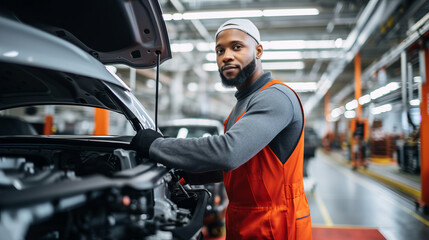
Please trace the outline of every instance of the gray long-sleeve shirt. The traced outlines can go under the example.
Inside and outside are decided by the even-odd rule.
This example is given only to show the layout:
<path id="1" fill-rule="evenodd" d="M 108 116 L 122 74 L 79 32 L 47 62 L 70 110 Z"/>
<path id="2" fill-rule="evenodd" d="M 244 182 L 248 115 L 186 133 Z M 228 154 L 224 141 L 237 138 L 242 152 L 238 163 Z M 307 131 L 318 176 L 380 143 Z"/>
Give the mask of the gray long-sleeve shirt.
<path id="1" fill-rule="evenodd" d="M 303 126 L 303 115 L 297 95 L 289 88 L 280 84 L 275 84 L 262 91 L 258 91 L 272 80 L 271 73 L 266 72 L 250 85 L 235 94 L 237 102 L 230 115 L 226 126 L 224 135 L 198 138 L 183 139 L 165 138 L 159 138 L 153 142 L 149 150 L 150 158 L 167 166 L 185 170 L 190 172 L 229 171 L 235 169 L 249 160 L 261 150 L 268 145 L 283 163 L 287 160 L 298 142 Z M 240 121 L 235 120 L 241 115 Z"/>

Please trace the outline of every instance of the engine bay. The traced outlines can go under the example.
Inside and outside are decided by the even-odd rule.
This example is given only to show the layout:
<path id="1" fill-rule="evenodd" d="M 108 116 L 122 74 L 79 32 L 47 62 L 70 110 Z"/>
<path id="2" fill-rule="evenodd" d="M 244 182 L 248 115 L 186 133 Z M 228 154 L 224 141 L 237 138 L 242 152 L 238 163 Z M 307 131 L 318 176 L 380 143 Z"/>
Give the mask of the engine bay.
<path id="1" fill-rule="evenodd" d="M 0 193 L 2 197 L 0 201 L 0 235 L 10 239 L 159 239 L 197 239 L 201 233 L 202 220 L 209 195 L 206 189 L 193 189 L 189 186 L 183 186 L 178 182 L 180 178 L 173 169 L 168 169 L 136 156 L 136 152 L 128 149 L 128 144 L 117 139 L 93 139 L 89 140 L 76 138 L 66 139 L 47 137 L 26 137 L 7 137 L 7 143 L 0 144 Z"/>

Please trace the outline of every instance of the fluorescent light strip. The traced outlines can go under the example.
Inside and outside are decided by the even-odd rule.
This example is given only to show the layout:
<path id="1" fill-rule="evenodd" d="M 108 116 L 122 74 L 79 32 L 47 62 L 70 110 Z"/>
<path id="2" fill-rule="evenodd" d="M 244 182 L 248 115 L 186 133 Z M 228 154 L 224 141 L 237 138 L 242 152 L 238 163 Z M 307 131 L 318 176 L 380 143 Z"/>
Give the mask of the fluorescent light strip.
<path id="1" fill-rule="evenodd" d="M 291 62 L 263 62 L 262 65 L 264 70 L 299 70 L 304 68 L 305 66 L 303 62 L 297 61 L 293 61 Z M 202 65 L 203 70 L 206 71 L 218 71 L 218 67 L 216 63 L 206 63 Z"/>
<path id="2" fill-rule="evenodd" d="M 383 87 L 379 88 L 375 90 L 370 93 L 371 99 L 376 99 L 400 88 L 400 86 L 398 82 L 392 82 Z"/>
<path id="3" fill-rule="evenodd" d="M 191 43 L 173 43 L 172 45 L 171 43 L 171 48 L 172 52 L 190 52 L 194 49 L 194 45 Z"/>
<path id="4" fill-rule="evenodd" d="M 354 111 L 345 111 L 344 114 L 345 117 L 349 119 L 351 118 L 355 118 L 356 116 L 356 112 Z"/>
<path id="5" fill-rule="evenodd" d="M 412 99 L 414 100 L 410 100 L 410 102 L 409 102 L 411 106 L 419 106 L 420 104 L 420 100 L 418 99 Z"/>
<path id="6" fill-rule="evenodd" d="M 369 94 L 367 94 L 359 98 L 359 100 L 358 100 L 360 105 L 363 105 L 370 102 L 371 100 L 371 98 Z"/>
<path id="7" fill-rule="evenodd" d="M 288 51 L 270 52 L 266 51 L 268 52 L 264 52 L 261 58 L 261 60 L 299 60 L 303 59 L 302 54 L 301 52 L 297 51 Z M 206 60 L 214 62 L 216 61 L 216 53 L 208 53 L 206 56 Z"/>
<path id="8" fill-rule="evenodd" d="M 288 50 L 311 49 L 337 49 L 341 48 L 341 44 L 337 43 L 343 40 L 342 39 L 338 39 L 336 40 L 295 40 L 273 41 L 262 41 L 261 43 L 265 50 Z M 308 58 L 332 58 L 339 57 L 339 52 L 335 51 L 336 52 L 328 51 L 309 51 L 305 53 L 308 55 Z M 205 51 L 214 51 L 215 47 L 215 42 L 206 43 L 208 42 L 198 42 L 195 47 L 200 51 L 204 52 Z M 317 56 L 314 54 L 317 53 Z"/>
<path id="9" fill-rule="evenodd" d="M 373 91 L 369 94 L 367 94 L 359 98 L 358 102 L 355 99 L 349 102 L 345 105 L 345 109 L 348 110 L 344 114 L 346 118 L 355 118 L 353 117 L 349 117 L 353 115 L 351 114 L 353 113 L 347 113 L 357 108 L 358 104 L 363 105 L 368 103 L 372 100 L 376 99 L 400 88 L 400 84 L 397 82 L 392 82 L 384 86 L 379 88 Z M 373 108 L 372 107 L 371 112 L 374 116 L 375 115 L 392 110 L 392 106 L 390 104 L 386 104 L 379 107 Z M 335 109 L 331 111 L 331 115 L 334 119 L 335 118 L 339 116 L 339 110 Z M 414 106 L 418 106 L 421 102 L 417 99 L 415 99 L 410 101 L 410 105 Z"/>
<path id="10" fill-rule="evenodd" d="M 390 104 L 387 104 L 377 107 L 371 109 L 371 113 L 374 115 L 380 114 L 386 112 L 391 111 L 392 109 L 392 105 Z"/>
<path id="11" fill-rule="evenodd" d="M 315 8 L 305 8 L 301 9 L 277 9 L 255 10 L 229 11 L 211 11 L 191 12 L 168 14 L 163 14 L 164 21 L 177 20 L 184 20 L 208 19 L 231 18 L 240 18 L 263 17 L 261 16 L 267 17 L 290 16 L 304 16 L 317 15 L 319 14 L 319 10 Z"/>
<path id="12" fill-rule="evenodd" d="M 317 15 L 319 14 L 319 10 L 315 8 L 304 8 L 302 9 L 269 9 L 263 10 L 263 15 L 264 17 L 287 16 L 302 16 Z"/>
<path id="13" fill-rule="evenodd" d="M 262 17 L 263 15 L 261 10 L 244 10 L 242 11 L 218 11 L 208 12 L 210 11 L 204 12 L 189 12 L 183 13 L 183 19 L 188 20 L 205 19 L 209 19 L 230 18 L 240 18 L 244 17 L 248 18 L 253 17 Z"/>
<path id="14" fill-rule="evenodd" d="M 339 41 L 338 39 L 336 40 L 294 40 L 272 41 L 262 41 L 261 43 L 264 47 L 265 50 L 272 49 L 276 50 L 287 49 L 332 49 L 339 48 Z"/>
<path id="15" fill-rule="evenodd" d="M 317 83 L 315 82 L 286 82 L 287 85 L 297 92 L 304 92 L 315 91 L 317 88 Z M 235 91 L 237 89 L 233 88 L 227 88 L 223 87 L 222 83 L 219 82 L 215 84 L 215 89 L 216 91 L 225 92 Z"/>
<path id="16" fill-rule="evenodd" d="M 216 63 L 204 63 L 202 66 L 203 70 L 206 71 L 218 71 L 218 67 Z"/>
<path id="17" fill-rule="evenodd" d="M 345 112 L 345 108 L 343 107 L 340 107 L 336 108 L 332 110 L 330 115 L 334 118 L 338 118 L 340 116 Z"/>
<path id="18" fill-rule="evenodd" d="M 358 101 L 355 99 L 349 102 L 345 105 L 346 110 L 352 110 L 357 108 L 358 106 Z"/>
<path id="19" fill-rule="evenodd" d="M 292 88 L 294 90 L 298 92 L 312 92 L 317 90 L 317 83 L 315 82 L 285 82 L 285 84 Z"/>
<path id="20" fill-rule="evenodd" d="M 263 60 L 291 60 L 314 59 L 331 59 L 336 58 L 339 56 L 339 52 L 333 51 L 320 51 L 322 52 L 314 51 L 264 51 L 264 52 L 261 58 Z M 214 53 L 207 53 L 206 58 L 207 62 L 208 61 L 216 62 L 216 54 Z"/>
<path id="21" fill-rule="evenodd" d="M 263 69 L 266 70 L 297 70 L 304 69 L 305 65 L 304 66 L 304 62 L 297 61 L 295 62 L 263 62 L 262 65 Z"/>
<path id="22" fill-rule="evenodd" d="M 299 59 L 303 59 L 303 57 L 302 52 L 296 51 L 280 51 L 276 52 L 270 51 L 272 52 L 266 51 L 268 52 L 263 52 L 263 56 L 262 54 L 261 60 L 284 60 Z"/>

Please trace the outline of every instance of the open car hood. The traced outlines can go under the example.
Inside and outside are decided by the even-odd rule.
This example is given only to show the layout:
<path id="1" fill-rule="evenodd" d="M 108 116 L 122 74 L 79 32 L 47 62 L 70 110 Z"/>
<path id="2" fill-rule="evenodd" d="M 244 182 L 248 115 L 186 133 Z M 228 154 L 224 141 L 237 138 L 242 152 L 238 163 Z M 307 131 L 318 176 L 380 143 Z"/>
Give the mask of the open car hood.
<path id="1" fill-rule="evenodd" d="M 137 68 L 147 68 L 156 66 L 158 51 L 162 62 L 172 57 L 167 32 L 161 9 L 157 0 L 90 0 L 71 0 L 63 1 L 51 0 L 37 1 L 15 0 L 0 1 L 0 14 L 5 17 L 16 20 L 40 29 L 70 42 L 87 52 L 104 64 L 121 63 Z"/>

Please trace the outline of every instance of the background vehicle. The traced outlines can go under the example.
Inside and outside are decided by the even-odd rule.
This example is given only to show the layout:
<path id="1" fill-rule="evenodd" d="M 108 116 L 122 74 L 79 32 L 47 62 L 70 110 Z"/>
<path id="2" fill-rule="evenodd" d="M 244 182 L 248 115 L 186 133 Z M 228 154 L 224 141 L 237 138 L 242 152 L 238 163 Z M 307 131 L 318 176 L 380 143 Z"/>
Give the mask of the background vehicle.
<path id="1" fill-rule="evenodd" d="M 0 239 L 196 239 L 200 236 L 203 216 L 209 194 L 205 189 L 182 189 L 176 181 L 175 170 L 160 166 L 140 157 L 128 146 L 137 129 L 155 128 L 155 124 L 144 108 L 120 79 L 106 69 L 103 63 L 119 62 L 138 67 L 152 67 L 171 57 L 168 40 L 158 1 L 144 1 L 64 1 L 60 3 L 53 1 L 1 1 L 0 6 L 0 121 L 0 196 Z M 95 126 L 88 124 L 99 109 L 110 112 L 110 128 L 118 135 L 93 136 Z"/>
<path id="2" fill-rule="evenodd" d="M 309 159 L 315 157 L 316 148 L 320 146 L 320 142 L 319 138 L 313 128 L 309 127 L 306 127 L 304 131 L 304 157 L 305 159 Z"/>
<path id="3" fill-rule="evenodd" d="M 160 124 L 159 128 L 163 133 L 166 136 L 181 138 L 195 138 L 216 135 L 222 135 L 224 130 L 223 126 L 218 120 L 208 119 L 184 118 L 186 119 L 178 119 L 165 122 Z M 225 188 L 223 183 L 213 183 L 204 185 L 204 188 L 208 189 L 212 194 L 212 198 L 209 199 L 204 218 L 204 224 L 207 231 L 206 236 L 216 237 L 221 235 L 224 233 L 225 219 L 225 211 L 228 204 L 228 199 L 226 193 Z"/>
<path id="4" fill-rule="evenodd" d="M 316 151 L 318 146 L 319 148 L 320 144 L 320 141 L 316 133 L 313 128 L 307 126 L 304 130 L 304 155 L 303 166 L 304 188 L 306 193 L 312 193 L 314 192 L 316 187 L 316 183 L 314 179 L 308 174 L 308 166 L 311 159 L 315 157 Z"/>

